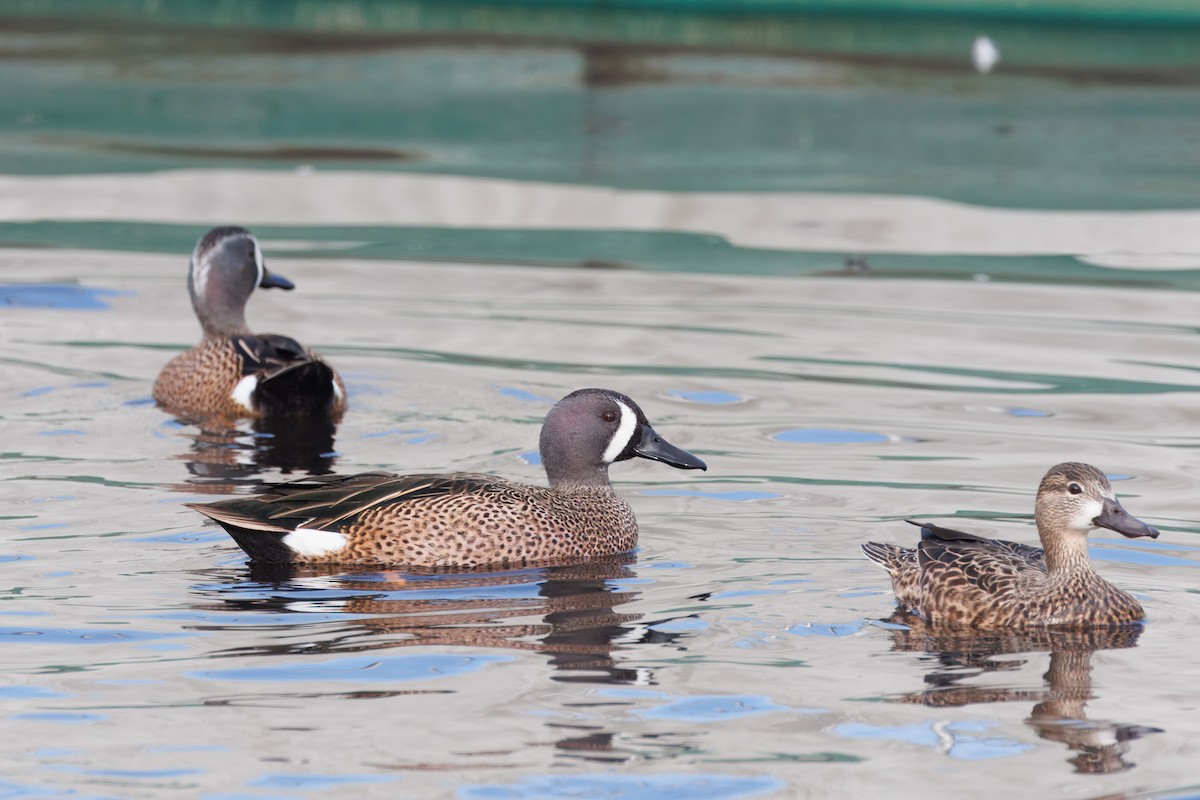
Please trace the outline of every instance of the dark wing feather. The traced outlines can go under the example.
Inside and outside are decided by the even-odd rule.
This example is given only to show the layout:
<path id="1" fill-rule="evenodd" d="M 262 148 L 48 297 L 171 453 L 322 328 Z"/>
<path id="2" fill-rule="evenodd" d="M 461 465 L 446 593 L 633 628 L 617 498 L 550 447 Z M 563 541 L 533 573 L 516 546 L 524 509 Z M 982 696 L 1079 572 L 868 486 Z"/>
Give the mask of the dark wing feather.
<path id="1" fill-rule="evenodd" d="M 957 544 L 978 543 L 985 547 L 1004 550 L 1020 559 L 1024 559 L 1033 562 L 1044 562 L 1044 552 L 1042 548 L 1010 541 L 992 539 L 954 529 L 946 528 L 929 523 L 905 520 L 911 524 L 921 528 L 923 541 L 938 541 Z"/>
<path id="2" fill-rule="evenodd" d="M 281 373 L 313 362 L 314 358 L 310 351 L 290 337 L 274 334 L 250 334 L 233 337 L 235 348 L 241 360 L 243 376 L 265 373 L 265 377 L 272 377 Z"/>
<path id="3" fill-rule="evenodd" d="M 987 542 L 992 540 L 977 535 L 954 529 L 945 528 L 928 522 L 921 522 L 909 519 L 906 522 L 921 529 L 923 539 L 931 537 L 945 541 L 966 541 Z"/>
<path id="4" fill-rule="evenodd" d="M 360 514 L 382 506 L 413 501 L 420 498 L 468 493 L 485 495 L 501 495 L 508 483 L 491 476 L 466 473 L 439 475 L 435 474 L 398 476 L 390 473 L 373 472 L 344 476 L 313 476 L 273 486 L 260 495 L 189 506 L 221 523 L 259 531 L 291 531 L 298 527 L 313 529 L 334 530 L 353 523 Z"/>

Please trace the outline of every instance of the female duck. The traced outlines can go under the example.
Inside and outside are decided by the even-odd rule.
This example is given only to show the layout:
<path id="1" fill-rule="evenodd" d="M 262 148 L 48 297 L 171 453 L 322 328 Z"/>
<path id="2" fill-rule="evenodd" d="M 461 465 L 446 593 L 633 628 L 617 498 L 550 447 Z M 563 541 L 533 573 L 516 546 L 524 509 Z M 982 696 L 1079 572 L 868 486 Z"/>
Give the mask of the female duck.
<path id="1" fill-rule="evenodd" d="M 210 230 L 198 243 L 192 254 L 188 282 L 189 295 L 204 332 L 201 343 L 170 360 L 157 378 L 153 391 L 154 400 L 170 413 L 192 417 L 217 418 L 305 416 L 339 420 L 345 408 L 345 391 L 339 376 L 314 353 L 287 336 L 252 333 L 245 320 L 245 306 L 255 287 L 291 290 L 295 286 L 284 277 L 267 272 L 257 239 L 249 232 L 239 227 L 223 227 Z"/>
<path id="2" fill-rule="evenodd" d="M 188 506 L 220 523 L 256 563 L 402 564 L 420 567 L 512 566 L 563 560 L 578 561 L 626 552 L 636 545 L 638 529 L 634 513 L 609 483 L 608 468 L 613 462 L 642 457 L 683 469 L 707 469 L 699 458 L 666 442 L 655 432 L 636 403 L 621 393 L 600 389 L 582 389 L 568 395 L 551 409 L 542 426 L 539 448 L 550 487 L 526 485 L 487 475 L 470 473 L 399 475 L 375 472 L 346 476 L 319 476 L 282 484 L 259 496 Z"/>
<path id="3" fill-rule="evenodd" d="M 1139 621 L 1145 616 L 1139 601 L 1099 576 L 1092 568 L 1087 548 L 1087 535 L 1093 528 L 1104 527 L 1131 538 L 1159 536 L 1156 529 L 1129 515 L 1118 501 L 1105 475 L 1095 467 L 1079 463 L 1062 463 L 1050 469 L 1042 481 L 1036 499 L 1035 518 L 1043 549 L 1008 541 L 993 540 L 928 524 L 909 522 L 922 528 L 922 539 L 916 550 L 871 541 L 861 547 L 867 556 L 888 570 L 900 606 L 934 625 L 983 628 L 1114 625 Z"/>

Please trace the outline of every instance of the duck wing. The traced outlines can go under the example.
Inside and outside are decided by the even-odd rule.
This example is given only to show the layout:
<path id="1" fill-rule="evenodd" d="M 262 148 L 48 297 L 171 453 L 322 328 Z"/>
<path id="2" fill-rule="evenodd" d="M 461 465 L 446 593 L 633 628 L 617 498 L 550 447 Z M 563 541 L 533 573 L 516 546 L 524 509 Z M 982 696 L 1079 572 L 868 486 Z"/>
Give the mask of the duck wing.
<path id="1" fill-rule="evenodd" d="M 399 475 L 383 472 L 370 472 L 343 476 L 334 475 L 314 476 L 275 485 L 259 495 L 188 506 L 224 525 L 250 531 L 285 533 L 300 527 L 312 530 L 336 530 L 355 521 L 363 513 L 383 506 L 414 501 L 418 499 L 459 494 L 503 495 L 508 482 L 491 476 L 471 473 Z"/>
<path id="2" fill-rule="evenodd" d="M 917 554 L 920 573 L 920 612 L 928 621 L 952 624 L 974 624 L 985 616 L 990 616 L 1021 595 L 1022 589 L 1031 578 L 1039 579 L 1047 575 L 1043 551 L 1039 548 L 1008 541 L 988 539 L 974 534 L 921 523 L 922 535 Z"/>
<path id="3" fill-rule="evenodd" d="M 1035 562 L 1044 562 L 1044 552 L 1042 548 L 1015 542 L 988 538 L 966 532 L 935 525 L 931 523 L 905 520 L 910 524 L 920 527 L 922 531 L 922 541 L 934 540 L 946 543 L 966 543 L 973 542 L 1007 551 L 1016 557 Z"/>
<path id="4" fill-rule="evenodd" d="M 276 334 L 247 334 L 233 337 L 234 347 L 241 362 L 242 376 L 259 375 L 261 380 L 269 379 L 285 372 L 313 362 L 315 357 L 309 350 L 292 338 Z"/>

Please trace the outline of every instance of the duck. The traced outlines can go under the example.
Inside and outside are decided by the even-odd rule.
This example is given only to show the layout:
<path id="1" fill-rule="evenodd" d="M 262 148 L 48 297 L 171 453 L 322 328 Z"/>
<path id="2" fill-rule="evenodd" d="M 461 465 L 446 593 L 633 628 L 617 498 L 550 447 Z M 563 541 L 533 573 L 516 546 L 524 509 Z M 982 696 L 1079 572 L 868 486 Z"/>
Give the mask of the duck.
<path id="1" fill-rule="evenodd" d="M 234 226 L 213 228 L 200 238 L 191 255 L 187 289 L 204 334 L 200 343 L 171 359 L 157 376 L 152 395 L 159 406 L 177 416 L 210 419 L 324 417 L 338 422 L 346 408 L 346 392 L 339 374 L 316 354 L 288 336 L 252 333 L 245 320 L 245 305 L 255 288 L 291 290 L 295 284 L 266 268 L 259 242 L 249 230 Z"/>
<path id="2" fill-rule="evenodd" d="M 1134 597 L 1107 581 L 1094 570 L 1087 549 L 1087 533 L 1096 528 L 1109 529 L 1130 538 L 1158 538 L 1158 530 L 1129 514 L 1118 500 L 1104 472 L 1089 464 L 1066 462 L 1050 468 L 1040 483 L 1035 504 L 1035 520 L 1042 547 L 984 537 L 923 522 L 905 520 L 921 529 L 921 541 L 916 549 L 872 541 L 861 545 L 866 556 L 889 572 L 899 607 L 930 625 L 955 628 L 1004 629 L 1059 626 L 1075 628 L 1136 623 L 1145 618 L 1143 608 Z"/>
<path id="3" fill-rule="evenodd" d="M 540 430 L 539 451 L 549 486 L 523 484 L 488 474 L 464 473 L 399 475 L 385 472 L 313 476 L 275 485 L 260 495 L 187 505 L 222 526 L 254 563 L 402 565 L 419 568 L 504 568 L 590 560 L 630 552 L 637 543 L 638 525 L 632 509 L 609 482 L 611 464 L 640 457 L 685 470 L 708 468 L 700 458 L 666 441 L 653 429 L 641 408 L 629 396 L 609 389 L 589 388 L 571 392 L 550 409 Z"/>

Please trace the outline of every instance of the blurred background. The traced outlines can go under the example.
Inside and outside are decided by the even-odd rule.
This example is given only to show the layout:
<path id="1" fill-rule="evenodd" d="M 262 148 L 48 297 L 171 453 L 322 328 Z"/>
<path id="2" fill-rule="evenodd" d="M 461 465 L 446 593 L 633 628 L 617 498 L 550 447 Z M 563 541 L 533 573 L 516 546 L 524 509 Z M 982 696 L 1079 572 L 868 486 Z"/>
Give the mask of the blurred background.
<path id="1" fill-rule="evenodd" d="M 126 175 L 118 190 L 103 181 L 11 182 L 0 242 L 187 253 L 198 223 L 237 222 L 277 238 L 300 226 L 326 259 L 346 256 L 783 274 L 863 266 L 887 273 L 958 273 L 1149 281 L 1121 270 L 1188 269 L 1152 278 L 1190 283 L 1200 235 L 1181 221 L 1167 237 L 1160 217 L 1112 216 L 1104 212 L 1195 209 L 1199 138 L 1196 122 L 1200 10 L 1193 2 L 1093 0 L 938 2 L 934 0 L 659 0 L 655 2 L 241 2 L 237 3 L 8 1 L 2 5 L 5 82 L 0 94 L 0 171 L 12 177 Z M 235 176 L 265 170 L 278 182 L 257 192 Z M 314 175 L 364 176 L 361 181 L 305 180 Z"/>

